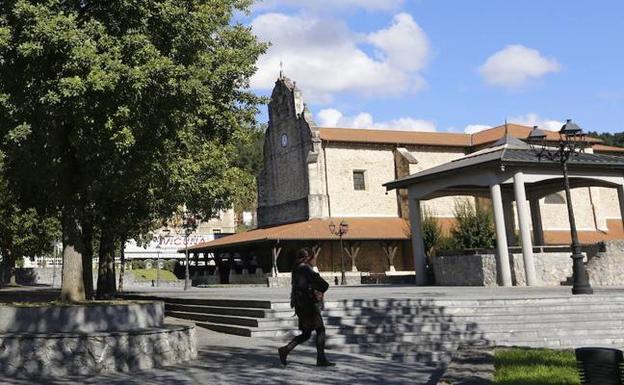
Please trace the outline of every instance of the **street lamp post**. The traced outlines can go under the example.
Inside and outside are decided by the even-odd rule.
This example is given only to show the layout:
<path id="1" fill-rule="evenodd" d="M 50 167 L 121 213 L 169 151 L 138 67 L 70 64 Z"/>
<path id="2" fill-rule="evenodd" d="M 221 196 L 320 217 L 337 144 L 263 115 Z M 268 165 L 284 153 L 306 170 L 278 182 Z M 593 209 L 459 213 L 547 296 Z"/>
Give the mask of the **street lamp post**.
<path id="1" fill-rule="evenodd" d="M 341 265 L 341 285 L 346 285 L 346 280 L 344 264 L 344 254 L 343 241 L 343 237 L 348 231 L 348 225 L 344 220 L 339 223 L 338 230 L 332 220 L 329 225 L 329 229 L 330 233 L 334 235 L 338 235 L 340 239 Z"/>
<path id="2" fill-rule="evenodd" d="M 192 214 L 185 211 L 183 214 L 183 225 L 185 237 L 185 281 L 184 290 L 188 290 L 191 286 L 189 270 L 189 258 L 188 241 L 189 235 L 197 228 L 197 224 L 196 215 Z"/>
<path id="3" fill-rule="evenodd" d="M 535 125 L 528 138 L 528 141 L 532 150 L 536 153 L 539 160 L 545 158 L 551 161 L 560 163 L 562 168 L 565 194 L 569 220 L 572 243 L 573 277 L 573 281 L 572 294 L 593 294 L 593 290 L 590 285 L 584 264 L 575 221 L 570 189 L 567 164 L 570 159 L 575 156 L 584 151 L 586 143 L 585 139 L 586 135 L 578 125 L 568 119 L 559 132 L 559 140 L 555 148 L 548 147 L 545 133 Z"/>

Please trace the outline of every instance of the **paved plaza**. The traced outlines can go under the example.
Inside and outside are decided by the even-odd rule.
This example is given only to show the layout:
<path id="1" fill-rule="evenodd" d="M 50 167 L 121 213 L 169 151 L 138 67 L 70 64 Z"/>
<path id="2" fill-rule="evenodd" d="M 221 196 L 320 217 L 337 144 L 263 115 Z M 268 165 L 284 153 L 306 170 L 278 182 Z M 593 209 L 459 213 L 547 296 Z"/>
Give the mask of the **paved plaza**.
<path id="1" fill-rule="evenodd" d="M 294 350 L 289 359 L 289 365 L 285 368 L 280 364 L 276 351 L 283 343 L 283 339 L 250 338 L 218 333 L 198 327 L 197 332 L 198 359 L 174 366 L 130 373 L 108 374 L 89 378 L 77 377 L 58 379 L 0 379 L 0 384 L 30 384 L 35 383 L 64 385 L 77 384 L 302 384 L 435 384 L 442 373 L 437 369 L 416 363 L 402 363 L 366 355 L 332 351 L 328 351 L 329 357 L 337 363 L 336 368 L 319 368 L 315 366 L 316 353 L 312 340 Z M 348 299 L 379 299 L 384 298 L 407 299 L 422 299 L 431 298 L 448 300 L 487 299 L 537 299 L 571 297 L 570 287 L 542 288 L 514 287 L 508 288 L 454 287 L 377 286 L 359 287 L 331 287 L 325 300 L 332 301 Z M 220 299 L 270 300 L 274 302 L 288 302 L 289 290 L 258 287 L 216 287 L 212 288 L 194 288 L 188 291 L 177 289 L 161 290 L 147 289 L 134 293 L 150 296 L 189 298 Z M 624 288 L 596 288 L 596 296 L 623 296 Z M 32 296 L 53 295 L 53 290 L 33 290 Z M 166 323 L 183 323 L 189 321 L 167 318 Z"/>
<path id="2" fill-rule="evenodd" d="M 333 301 L 349 299 L 427 299 L 495 299 L 550 298 L 572 297 L 570 286 L 548 287 L 449 287 L 427 286 L 376 285 L 366 286 L 331 286 L 325 297 L 325 301 Z M 290 288 L 244 287 L 220 287 L 198 288 L 194 287 L 186 292 L 178 288 L 174 289 L 160 290 L 156 288 L 147 288 L 131 293 L 152 296 L 182 298 L 263 300 L 275 302 L 289 302 Z M 596 295 L 624 295 L 624 287 L 598 287 L 594 289 Z"/>
<path id="3" fill-rule="evenodd" d="M 328 356 L 338 364 L 333 368 L 319 368 L 315 367 L 316 353 L 311 341 L 295 349 L 289 358 L 289 365 L 285 368 L 280 363 L 277 354 L 278 341 L 221 334 L 197 327 L 198 359 L 179 365 L 139 372 L 110 374 L 87 378 L 78 377 L 55 380 L 43 379 L 38 381 L 30 379 L 20 380 L 0 379 L 0 384 L 31 384 L 36 383 L 62 385 L 91 384 L 218 384 L 344 384 L 428 384 L 439 376 L 439 371 L 423 365 L 413 364 L 403 364 L 364 355 L 328 352 Z M 168 323 L 181 321 L 166 318 Z"/>

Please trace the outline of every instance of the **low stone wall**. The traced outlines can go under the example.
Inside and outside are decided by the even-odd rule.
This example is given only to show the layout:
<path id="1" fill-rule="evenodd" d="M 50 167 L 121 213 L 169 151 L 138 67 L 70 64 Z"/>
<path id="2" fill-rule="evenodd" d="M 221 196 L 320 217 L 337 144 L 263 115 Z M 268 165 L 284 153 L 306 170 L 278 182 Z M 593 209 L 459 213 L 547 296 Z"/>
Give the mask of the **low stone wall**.
<path id="1" fill-rule="evenodd" d="M 587 271 L 591 285 L 600 286 L 619 286 L 624 285 L 624 240 L 619 240 L 615 241 L 604 241 L 604 251 L 598 253 L 595 257 L 590 259 L 586 265 Z"/>
<path id="2" fill-rule="evenodd" d="M 497 286 L 496 260 L 493 254 L 475 254 L 473 255 L 459 255 L 437 256 L 434 258 L 433 267 L 436 285 L 443 286 Z"/>
<path id="3" fill-rule="evenodd" d="M 136 280 L 134 274 L 130 272 L 126 272 L 124 275 L 124 290 L 130 288 L 156 287 L 157 283 L 156 280 Z M 184 279 L 179 279 L 174 281 L 159 280 L 158 287 L 173 288 L 182 288 L 184 285 Z M 118 283 L 118 276 L 117 281 Z"/>
<path id="4" fill-rule="evenodd" d="M 164 315 L 164 305 L 162 301 L 141 303 L 119 304 L 61 305 L 37 306 L 20 306 L 0 305 L 0 333 L 55 333 L 60 332 L 83 333 L 91 333 L 103 331 L 126 331 L 135 329 L 160 327 L 163 323 Z"/>
<path id="5" fill-rule="evenodd" d="M 243 270 L 241 274 L 238 274 L 232 269 L 229 274 L 229 284 L 235 284 L 239 285 L 248 284 L 262 284 L 267 285 L 267 279 L 271 274 L 264 274 L 261 269 L 258 268 L 254 274 L 250 274 L 247 270 Z M 193 286 L 204 285 L 221 285 L 221 277 L 217 269 L 213 274 L 199 274 L 192 277 Z"/>
<path id="6" fill-rule="evenodd" d="M 160 301 L 141 301 L 126 303 L 93 303 L 77 305 L 0 305 L 0 375 L 29 377 L 79 375 L 87 375 L 115 371 L 131 371 L 173 364 L 194 358 L 197 356 L 193 325 L 164 325 L 164 303 Z"/>
<path id="7" fill-rule="evenodd" d="M 539 284 L 545 286 L 560 286 L 566 279 L 572 275 L 572 262 L 570 252 L 553 252 L 549 253 L 533 253 L 536 273 Z M 526 277 L 524 267 L 524 261 L 521 253 L 515 253 L 510 256 L 512 259 L 511 267 L 512 273 L 512 282 L 517 286 L 526 286 Z"/>
<path id="8" fill-rule="evenodd" d="M 81 333 L 29 334 L 28 333 L 10 334 L 0 334 L 0 374 L 7 377 L 53 377 L 73 375 L 90 375 L 107 372 L 144 370 L 160 366 L 170 365 L 196 358 L 195 331 L 194 326 L 184 325 L 169 325 L 163 327 L 121 332 L 102 332 L 85 335 Z"/>
<path id="9" fill-rule="evenodd" d="M 496 286 L 500 284 L 497 268 L 496 258 L 495 254 L 473 254 L 469 255 L 458 255 L 438 256 L 434 258 L 433 266 L 436 285 L 443 286 Z M 572 275 L 572 265 L 569 252 L 535 252 L 534 257 L 537 278 L 542 286 L 558 286 Z M 513 284 L 517 286 L 526 286 L 523 257 L 521 253 L 511 253 L 510 258 L 510 264 Z"/>
<path id="10" fill-rule="evenodd" d="M 278 277 L 267 277 L 269 287 L 291 287 L 291 273 L 279 273 Z M 341 277 L 341 272 L 321 272 L 320 274 L 322 278 L 326 280 L 330 285 L 340 285 Z M 362 281 L 362 273 L 358 272 L 345 272 L 346 285 L 361 285 Z"/>

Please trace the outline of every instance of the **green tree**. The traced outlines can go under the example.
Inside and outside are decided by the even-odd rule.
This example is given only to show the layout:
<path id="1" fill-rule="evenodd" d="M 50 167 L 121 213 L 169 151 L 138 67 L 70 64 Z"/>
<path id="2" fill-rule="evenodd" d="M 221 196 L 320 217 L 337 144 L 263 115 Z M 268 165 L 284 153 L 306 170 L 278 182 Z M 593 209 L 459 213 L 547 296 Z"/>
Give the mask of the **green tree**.
<path id="1" fill-rule="evenodd" d="M 5 0 L 0 5 L 0 131 L 7 158 L 8 177 L 21 202 L 48 210 L 59 210 L 63 239 L 63 278 L 61 300 L 84 301 L 87 272 L 83 269 L 92 254 L 91 245 L 97 242 L 100 260 L 98 289 L 104 297 L 114 293 L 114 245 L 132 234 L 143 231 L 157 218 L 168 217 L 180 204 L 207 217 L 231 204 L 231 197 L 245 178 L 245 171 L 233 165 L 236 145 L 254 127 L 258 98 L 247 90 L 249 77 L 254 73 L 256 59 L 265 49 L 248 28 L 231 21 L 234 12 L 246 10 L 251 2 L 240 0 L 157 0 L 104 2 L 52 0 Z"/>
<path id="2" fill-rule="evenodd" d="M 451 235 L 453 239 L 454 247 L 460 249 L 471 249 L 490 248 L 494 247 L 495 234 L 492 215 L 490 211 L 478 205 L 473 205 L 470 201 L 463 199 L 458 199 L 455 204 L 455 215 L 456 223 L 454 227 L 451 231 Z"/>
<path id="3" fill-rule="evenodd" d="M 33 208 L 23 208 L 19 206 L 15 197 L 8 188 L 6 181 L 2 176 L 2 169 L 0 166 L 0 219 L 0 253 L 2 260 L 2 270 L 0 274 L 0 287 L 9 279 L 11 283 L 15 285 L 15 277 L 14 270 L 16 263 L 24 257 L 42 256 L 51 253 L 53 248 L 53 242 L 60 239 L 60 227 L 57 219 L 53 216 L 43 215 Z"/>

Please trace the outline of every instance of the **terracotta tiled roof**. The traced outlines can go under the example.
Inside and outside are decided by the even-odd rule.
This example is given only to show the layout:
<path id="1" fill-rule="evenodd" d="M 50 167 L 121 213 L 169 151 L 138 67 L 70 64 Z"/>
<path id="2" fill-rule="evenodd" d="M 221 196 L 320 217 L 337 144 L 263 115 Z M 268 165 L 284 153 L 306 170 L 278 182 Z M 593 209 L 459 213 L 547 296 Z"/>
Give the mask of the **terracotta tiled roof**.
<path id="1" fill-rule="evenodd" d="M 436 132 L 403 131 L 393 130 L 335 128 L 319 128 L 320 136 L 323 141 L 334 142 L 371 143 L 409 145 L 424 145 L 454 147 L 466 147 L 480 146 L 494 142 L 504 137 L 506 132 L 511 136 L 522 139 L 527 139 L 532 127 L 515 124 L 507 124 L 507 130 L 504 125 L 481 131 L 471 135 L 460 133 Z M 557 132 L 545 130 L 548 140 L 556 141 L 560 138 Z M 601 143 L 601 139 L 593 138 L 586 138 L 591 143 Z"/>
<path id="2" fill-rule="evenodd" d="M 624 147 L 609 146 L 607 145 L 600 144 L 596 144 L 592 146 L 592 149 L 596 152 L 610 152 L 614 153 L 615 152 L 620 153 L 624 153 Z"/>
<path id="3" fill-rule="evenodd" d="M 336 240 L 339 238 L 329 232 L 329 224 L 332 220 L 337 226 L 342 219 L 347 222 L 349 226 L 348 232 L 342 239 L 347 240 L 410 240 L 410 229 L 407 221 L 400 218 L 333 218 L 331 219 L 313 219 L 305 221 L 252 230 L 224 237 L 208 242 L 195 245 L 188 249 L 192 251 L 204 251 L 232 246 L 270 241 L 307 240 Z M 180 252 L 184 252 L 183 248 Z"/>
<path id="4" fill-rule="evenodd" d="M 505 132 L 514 137 L 522 139 L 526 139 L 529 135 L 532 129 L 532 127 L 508 123 L 506 127 L 503 125 L 472 134 L 472 145 L 477 146 L 489 143 L 494 142 L 505 136 Z M 547 140 L 553 141 L 557 141 L 560 137 L 558 132 L 546 130 L 542 130 L 547 134 Z M 588 137 L 587 141 L 591 143 L 598 143 L 602 142 L 600 139 Z"/>
<path id="5" fill-rule="evenodd" d="M 470 146 L 470 135 L 458 133 L 427 132 L 409 131 L 362 129 L 330 128 L 319 128 L 321 140 L 335 142 L 353 142 L 370 143 L 416 145 L 424 145 L 445 146 L 466 147 Z"/>

